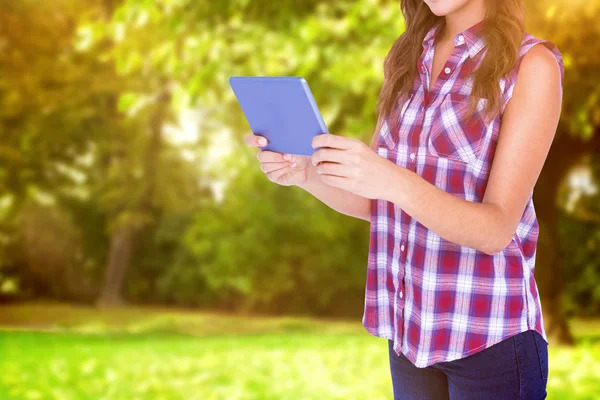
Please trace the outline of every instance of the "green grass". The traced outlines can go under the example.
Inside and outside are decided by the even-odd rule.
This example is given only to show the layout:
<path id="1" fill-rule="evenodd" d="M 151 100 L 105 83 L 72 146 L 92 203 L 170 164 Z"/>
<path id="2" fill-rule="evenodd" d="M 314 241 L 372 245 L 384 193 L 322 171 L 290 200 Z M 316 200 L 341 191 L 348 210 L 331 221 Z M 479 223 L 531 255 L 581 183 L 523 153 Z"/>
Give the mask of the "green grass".
<path id="1" fill-rule="evenodd" d="M 358 321 L 336 321 L 296 318 L 249 317 L 145 308 L 99 311 L 92 308 L 42 304 L 27 304 L 0 308 L 0 399 L 228 399 L 392 399 L 386 340 L 369 336 Z M 573 348 L 550 345 L 549 399 L 600 399 L 600 321 L 572 321 L 579 345 Z"/>

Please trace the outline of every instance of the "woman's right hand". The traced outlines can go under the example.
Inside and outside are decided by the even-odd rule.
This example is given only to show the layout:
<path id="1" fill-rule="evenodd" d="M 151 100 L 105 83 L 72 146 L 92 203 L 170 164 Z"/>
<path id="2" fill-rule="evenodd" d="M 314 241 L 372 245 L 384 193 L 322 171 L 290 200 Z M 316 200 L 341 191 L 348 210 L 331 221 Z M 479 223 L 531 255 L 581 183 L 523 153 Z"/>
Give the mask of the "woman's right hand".
<path id="1" fill-rule="evenodd" d="M 307 181 L 309 169 L 311 166 L 310 157 L 290 154 L 286 154 L 265 150 L 261 150 L 257 153 L 257 157 L 261 164 L 261 170 L 266 174 L 268 179 L 273 182 L 283 186 L 302 185 Z M 268 141 L 265 137 L 253 134 L 245 136 L 246 144 L 253 147 L 260 148 L 267 145 Z"/>

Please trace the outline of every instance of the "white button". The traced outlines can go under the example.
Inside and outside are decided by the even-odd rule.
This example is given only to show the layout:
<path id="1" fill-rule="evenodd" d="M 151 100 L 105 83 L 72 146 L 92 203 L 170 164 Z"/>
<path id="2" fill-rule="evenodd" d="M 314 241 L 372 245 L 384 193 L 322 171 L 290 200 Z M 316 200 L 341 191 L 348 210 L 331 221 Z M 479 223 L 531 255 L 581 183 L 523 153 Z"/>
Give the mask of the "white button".
<path id="1" fill-rule="evenodd" d="M 452 71 L 451 70 L 449 67 L 446 67 L 444 70 L 445 73 L 448 74 Z"/>
<path id="2" fill-rule="evenodd" d="M 401 300 L 403 297 L 403 293 L 401 290 L 399 293 Z"/>
<path id="3" fill-rule="evenodd" d="M 414 160 L 415 158 L 415 153 L 411 153 L 410 156 L 411 160 Z"/>
<path id="4" fill-rule="evenodd" d="M 426 71 L 426 68 L 423 66 L 421 66 L 421 71 L 424 72 Z"/>
<path id="5" fill-rule="evenodd" d="M 401 251 L 404 251 L 405 247 L 403 243 L 401 246 Z"/>
<path id="6" fill-rule="evenodd" d="M 464 39 L 462 35 L 459 35 L 457 38 L 458 42 L 461 43 L 465 40 Z"/>

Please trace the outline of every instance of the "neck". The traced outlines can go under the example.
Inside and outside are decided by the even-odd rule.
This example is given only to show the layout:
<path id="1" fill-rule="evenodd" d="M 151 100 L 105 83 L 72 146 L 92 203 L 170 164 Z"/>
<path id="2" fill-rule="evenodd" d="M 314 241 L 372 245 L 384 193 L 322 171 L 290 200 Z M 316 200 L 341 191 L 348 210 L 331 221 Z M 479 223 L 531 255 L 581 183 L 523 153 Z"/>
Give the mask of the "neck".
<path id="1" fill-rule="evenodd" d="M 446 15 L 445 14 L 444 28 L 442 32 L 442 40 L 453 40 L 455 35 L 464 31 L 485 18 L 485 13 L 484 2 L 475 0 L 468 2 L 462 7 Z"/>

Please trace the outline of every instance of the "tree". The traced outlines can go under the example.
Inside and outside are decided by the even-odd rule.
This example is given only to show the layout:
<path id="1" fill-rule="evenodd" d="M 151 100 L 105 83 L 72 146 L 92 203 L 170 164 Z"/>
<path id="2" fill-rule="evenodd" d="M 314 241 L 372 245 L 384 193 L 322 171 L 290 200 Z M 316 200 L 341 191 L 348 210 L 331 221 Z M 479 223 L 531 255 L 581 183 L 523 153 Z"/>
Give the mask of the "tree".
<path id="1" fill-rule="evenodd" d="M 540 225 L 540 233 L 536 264 L 536 277 L 539 287 L 548 335 L 559 343 L 572 343 L 573 339 L 564 314 L 563 299 L 563 281 L 568 278 L 563 276 L 561 266 L 565 261 L 560 254 L 558 218 L 560 211 L 565 206 L 558 203 L 560 189 L 565 183 L 565 179 L 575 166 L 587 160 L 597 159 L 600 152 L 600 107 L 597 98 L 600 88 L 596 72 L 600 66 L 600 59 L 597 52 L 590 52 L 588 46 L 600 39 L 600 33 L 595 22 L 600 18 L 600 7 L 595 3 L 588 3 L 575 6 L 570 5 L 568 10 L 549 2 L 528 2 L 528 18 L 533 21 L 530 28 L 537 36 L 551 40 L 560 48 L 565 64 L 565 75 L 562 113 L 558 131 L 534 192 L 534 200 Z M 589 40 L 580 45 L 572 39 L 588 37 Z"/>
<path id="2" fill-rule="evenodd" d="M 148 301 L 153 295 L 180 303 L 255 307 L 279 312 L 298 310 L 327 313 L 360 297 L 364 279 L 360 238 L 364 238 L 364 224 L 349 222 L 345 217 L 328 215 L 311 198 L 265 185 L 260 174 L 246 172 L 254 153 L 242 143 L 248 127 L 227 81 L 230 75 L 294 75 L 306 77 L 331 132 L 369 141 L 375 126 L 375 103 L 383 80 L 383 58 L 404 27 L 397 0 L 300 1 L 233 0 L 227 2 L 180 0 L 137 0 L 84 2 L 80 0 L 41 2 L 22 0 L 0 4 L 0 92 L 0 186 L 5 194 L 0 200 L 3 237 L 13 241 L 19 228 L 17 217 L 29 200 L 49 201 L 47 220 L 57 221 L 81 246 L 87 273 L 104 277 L 99 304 L 119 304 L 124 295 Z M 580 281 L 561 274 L 574 263 L 588 275 L 594 273 L 593 239 L 588 250 L 579 244 L 565 245 L 572 231 L 582 236 L 598 227 L 593 197 L 582 199 L 568 216 L 564 206 L 565 179 L 574 166 L 591 165 L 597 183 L 600 130 L 598 55 L 589 48 L 600 36 L 595 20 L 600 16 L 598 4 L 569 5 L 569 13 L 548 1 L 528 2 L 527 29 L 535 35 L 552 40 L 563 53 L 566 68 L 563 110 L 558 132 L 534 194 L 540 229 L 536 273 L 548 335 L 560 342 L 571 340 L 563 308 L 565 291 L 562 281 Z M 182 149 L 169 142 L 166 128 L 186 106 L 203 110 L 199 139 L 184 149 L 191 161 L 182 155 Z M 277 236 L 272 240 L 295 236 L 300 250 L 283 243 L 279 252 L 247 246 L 250 235 L 261 235 L 260 223 L 268 224 Z M 207 168 L 211 147 L 220 140 L 231 144 L 231 156 L 216 167 Z M 225 201 L 219 202 L 208 187 L 214 179 L 225 185 Z M 286 204 L 286 219 L 272 220 L 267 210 Z M 323 234 L 341 238 L 356 245 L 349 247 L 332 239 L 318 241 Z M 578 299 L 592 298 L 590 286 L 578 290 Z M 329 276 L 326 290 L 318 290 L 319 276 Z M 311 249 L 319 255 L 301 259 L 300 249 Z M 295 303 L 289 300 L 290 293 L 303 294 L 311 301 L 299 297 Z M 267 261 L 278 267 L 277 274 L 268 274 Z M 321 254 L 325 245 L 337 258 Z M 338 288 L 328 283 L 341 275 Z M 301 218 L 312 221 L 313 227 L 304 227 Z M 243 262 L 256 252 L 256 262 Z M 260 198 L 253 197 L 252 190 L 260 190 Z M 582 220 L 579 227 L 564 226 Z"/>
<path id="3" fill-rule="evenodd" d="M 163 138 L 165 125 L 174 120 L 173 88 L 171 64 L 164 65 L 162 59 L 147 71 L 141 68 L 143 39 L 135 43 L 135 49 L 127 49 L 127 55 L 120 54 L 131 42 L 133 35 L 121 33 L 123 18 L 127 18 L 127 4 L 113 10 L 113 1 L 105 1 L 102 16 L 91 20 L 82 26 L 83 41 L 88 45 L 88 51 L 100 51 L 100 58 L 108 59 L 108 65 L 126 84 L 120 92 L 116 91 L 110 95 L 107 112 L 120 122 L 114 128 L 117 133 L 128 138 L 121 146 L 108 146 L 105 156 L 108 161 L 106 182 L 102 191 L 104 208 L 110 216 L 110 244 L 102 289 L 97 304 L 101 306 L 115 306 L 123 303 L 122 292 L 127 272 L 141 232 L 146 229 L 151 229 L 155 223 L 159 213 L 167 204 L 161 201 L 157 170 L 169 168 L 175 160 L 162 156 L 167 151 Z M 190 201 L 196 191 L 171 185 L 168 190 L 179 190 L 181 202 Z M 173 169 L 171 175 L 186 174 L 187 169 Z M 162 48 L 152 50 L 150 54 L 163 53 Z M 176 52 L 179 48 L 179 40 L 175 39 Z M 196 187 L 195 182 L 188 182 L 191 188 Z M 139 3 L 145 7 L 151 3 Z"/>
<path id="4" fill-rule="evenodd" d="M 84 285 L 86 272 L 78 267 L 87 261 L 79 253 L 79 241 L 61 247 L 62 264 L 56 257 L 49 261 L 47 267 L 31 264 L 42 259 L 55 250 L 43 243 L 31 243 L 30 239 L 46 240 L 40 235 L 49 234 L 44 228 L 55 227 L 58 231 L 69 232 L 70 238 L 82 238 L 80 227 L 71 223 L 74 217 L 66 203 L 73 202 L 85 203 L 90 193 L 86 180 L 89 170 L 88 158 L 93 153 L 95 140 L 103 134 L 103 125 L 110 122 L 99 105 L 105 100 L 105 93 L 113 89 L 114 81 L 95 59 L 73 51 L 72 44 L 79 16 L 90 8 L 88 2 L 76 0 L 61 0 L 53 2 L 22 1 L 0 3 L 0 102 L 0 188 L 2 192 L 2 251 L 5 266 L 15 269 L 17 265 L 21 266 L 20 276 L 27 278 L 28 283 L 38 287 L 49 287 L 48 291 L 40 294 L 57 294 L 69 298 L 77 297 Z M 54 287 L 46 280 L 52 275 L 56 280 Z M 41 220 L 53 222 L 36 228 L 33 224 L 42 224 Z M 90 85 L 89 76 L 94 76 L 99 79 Z M 72 278 L 81 284 L 71 284 Z M 66 277 L 66 269 L 73 270 Z"/>
<path id="5" fill-rule="evenodd" d="M 239 115 L 238 107 L 226 83 L 227 75 L 300 75 L 307 78 L 332 131 L 368 140 L 372 133 L 376 95 L 381 85 L 383 57 L 403 28 L 397 2 L 379 1 L 347 1 L 320 4 L 311 1 L 276 4 L 261 1 L 205 2 L 156 2 L 152 4 L 127 0 L 115 22 L 131 26 L 126 39 L 117 46 L 117 54 L 123 65 L 141 66 L 142 53 L 139 44 L 145 38 L 155 44 L 152 67 L 180 83 L 192 100 L 199 98 L 201 104 L 208 109 L 212 120 L 225 122 L 236 131 L 247 130 L 243 119 L 231 120 L 230 115 Z M 557 199 L 559 187 L 571 166 L 587 153 L 595 153 L 599 139 L 596 101 L 597 81 L 592 75 L 598 61 L 589 57 L 589 49 L 571 46 L 570 38 L 588 36 L 593 19 L 598 17 L 597 5 L 585 4 L 576 12 L 561 13 L 557 6 L 541 2 L 528 2 L 528 29 L 552 40 L 563 50 L 567 70 L 563 114 L 558 134 L 534 194 L 541 229 L 536 276 L 539 283 L 549 334 L 564 342 L 571 341 L 561 302 L 560 256 L 556 251 L 558 229 L 555 204 L 545 199 Z M 580 24 L 582 14 L 591 20 L 589 24 Z M 582 91 L 568 90 L 579 85 Z M 586 60 L 587 65 L 578 65 L 579 60 Z M 580 92 L 589 93 L 591 97 L 580 96 Z M 544 28 L 554 33 L 544 35 Z M 572 29 L 581 29 L 575 35 Z"/>

